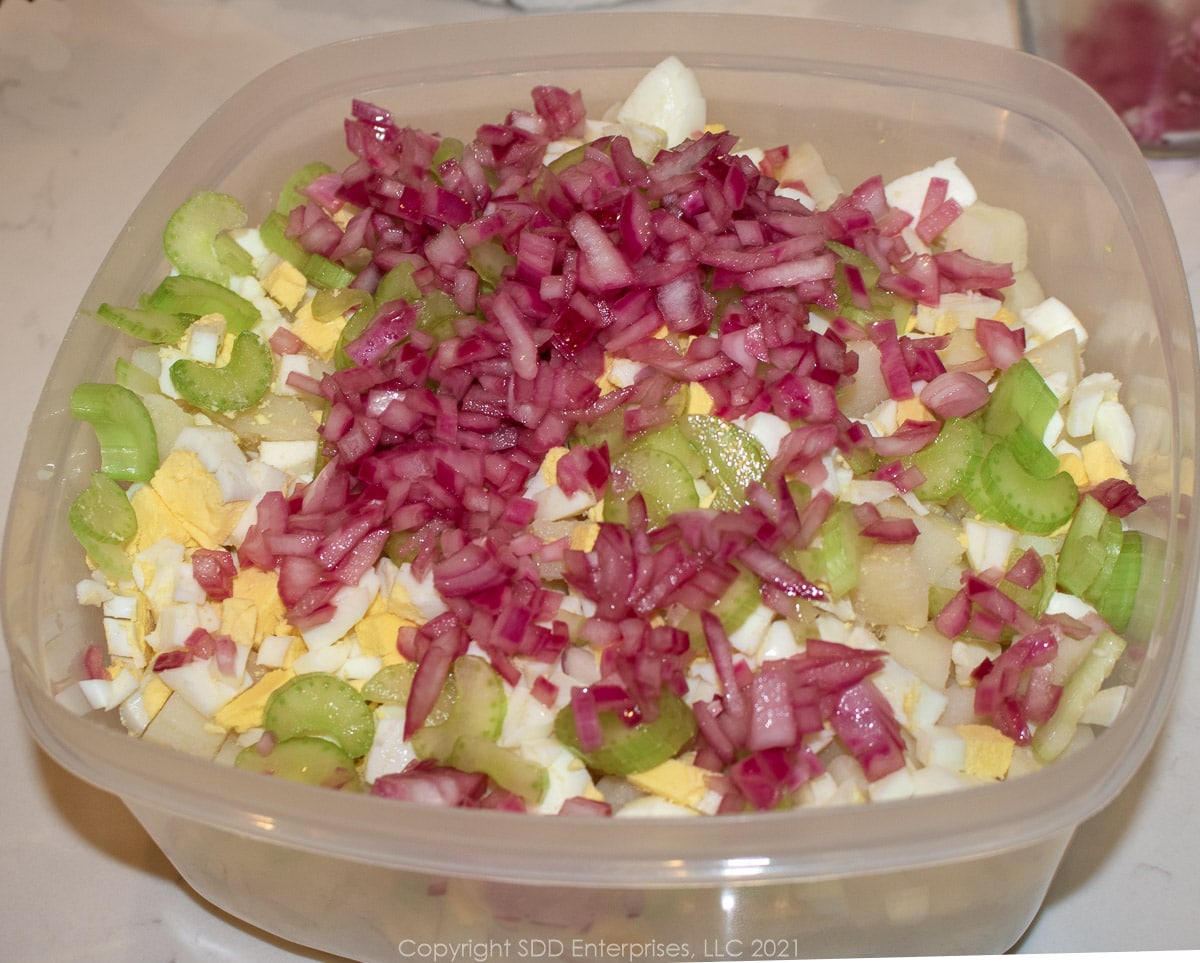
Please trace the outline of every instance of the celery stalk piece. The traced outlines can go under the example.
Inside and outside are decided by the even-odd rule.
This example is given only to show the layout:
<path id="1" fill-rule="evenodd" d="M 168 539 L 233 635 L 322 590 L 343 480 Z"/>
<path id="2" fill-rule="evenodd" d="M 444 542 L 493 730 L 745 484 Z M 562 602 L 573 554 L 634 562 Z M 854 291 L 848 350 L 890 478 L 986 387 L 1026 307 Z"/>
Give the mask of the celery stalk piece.
<path id="1" fill-rule="evenodd" d="M 132 576 L 131 560 L 122 546 L 137 534 L 137 517 L 123 488 L 114 480 L 102 472 L 93 472 L 90 483 L 72 502 L 68 511 L 68 523 L 73 534 L 99 568 L 112 579 L 119 582 Z"/>
<path id="2" fill-rule="evenodd" d="M 303 166 L 290 176 L 284 187 L 277 202 L 275 211 L 285 217 L 296 207 L 306 204 L 307 198 L 300 192 L 306 187 L 313 182 L 316 178 L 333 171 L 332 167 L 322 161 L 314 161 Z"/>
<path id="3" fill-rule="evenodd" d="M 270 694 L 265 708 L 263 726 L 281 742 L 299 737 L 316 737 L 332 741 L 352 760 L 363 756 L 370 750 L 375 731 L 374 713 L 363 697 L 350 683 L 330 673 L 314 672 L 295 676 Z"/>
<path id="4" fill-rule="evenodd" d="M 1016 430 L 1019 425 L 1024 425 L 1036 438 L 1042 438 L 1051 418 L 1058 409 L 1057 397 L 1036 368 L 1026 358 L 1022 358 L 1003 371 L 997 380 L 990 399 L 983 410 L 984 430 L 995 435 L 1004 436 Z"/>
<path id="5" fill-rule="evenodd" d="M 1112 671 L 1126 646 L 1125 640 L 1114 632 L 1106 631 L 1100 633 L 1082 662 L 1065 683 L 1058 705 L 1052 717 L 1035 731 L 1032 740 L 1032 748 L 1039 759 L 1046 762 L 1056 759 L 1067 747 L 1073 738 L 1083 713 Z"/>
<path id="6" fill-rule="evenodd" d="M 481 738 L 493 741 L 499 737 L 507 710 L 507 699 L 501 679 L 485 659 L 472 655 L 456 658 L 448 678 L 453 680 L 453 700 L 447 719 L 438 725 L 425 724 L 412 735 L 412 746 L 418 757 L 435 759 L 444 763 L 448 760 L 456 742 L 462 738 Z"/>
<path id="7" fill-rule="evenodd" d="M 233 766 L 245 770 L 270 775 L 305 784 L 353 792 L 362 792 L 363 785 L 352 758 L 336 744 L 324 738 L 313 736 L 299 736 L 278 741 L 267 753 L 262 753 L 257 745 L 250 745 L 241 750 L 235 758 Z"/>
<path id="8" fill-rule="evenodd" d="M 908 462 L 922 471 L 925 481 L 915 490 L 921 500 L 941 503 L 960 492 L 969 479 L 976 474 L 983 455 L 983 437 L 977 423 L 972 420 L 951 417 L 946 419 L 934 441 L 909 457 Z"/>
<path id="9" fill-rule="evenodd" d="M 307 264 L 309 253 L 301 244 L 286 235 L 287 218 L 277 212 L 271 212 L 259 227 L 260 237 L 265 247 L 273 253 L 290 263 L 303 273 Z"/>
<path id="10" fill-rule="evenodd" d="M 261 318 L 261 312 L 249 301 L 222 285 L 208 279 L 183 275 L 172 275 L 163 279 L 155 290 L 147 297 L 147 306 L 173 315 L 197 317 L 217 313 L 224 317 L 227 331 L 235 335 L 252 328 Z"/>
<path id="11" fill-rule="evenodd" d="M 684 417 L 681 427 L 684 433 L 705 460 L 708 479 L 716 495 L 712 506 L 721 510 L 738 510 L 746 504 L 745 490 L 750 483 L 762 479 L 770 460 L 761 443 L 749 432 L 719 417 L 711 415 L 694 414 Z"/>
<path id="12" fill-rule="evenodd" d="M 72 392 L 70 406 L 73 416 L 93 425 L 100 447 L 101 471 L 117 481 L 148 482 L 158 467 L 159 457 L 156 434 L 153 422 L 143 402 L 133 391 L 115 384 L 81 383 Z"/>
<path id="13" fill-rule="evenodd" d="M 1022 466 L 1012 447 L 1006 441 L 997 441 L 985 457 L 981 469 L 981 484 L 996 512 L 996 520 L 1017 529 L 1046 535 L 1070 521 L 1078 500 L 1078 489 L 1072 477 L 1064 470 L 1047 479 L 1037 477 Z"/>
<path id="14" fill-rule="evenodd" d="M 164 230 L 163 245 L 167 257 L 179 273 L 200 277 L 220 283 L 228 281 L 229 271 L 217 249 L 216 238 L 226 232 L 246 225 L 247 215 L 240 201 L 230 195 L 211 191 L 201 191 L 189 198 L 170 217 Z"/>
<path id="15" fill-rule="evenodd" d="M 600 711 L 599 716 L 603 742 L 597 750 L 584 751 L 579 742 L 573 711 L 569 705 L 559 710 L 554 723 L 555 734 L 559 741 L 582 759 L 589 769 L 611 775 L 624 775 L 648 770 L 675 756 L 696 733 L 696 722 L 694 713 L 684 700 L 665 690 L 660 694 L 658 716 L 652 721 L 629 725 L 613 710 Z"/>
<path id="16" fill-rule="evenodd" d="M 264 342 L 251 332 L 243 332 L 235 339 L 228 363 L 223 366 L 214 366 L 190 359 L 182 359 L 174 362 L 169 370 L 171 382 L 184 400 L 206 411 L 215 412 L 239 411 L 251 407 L 263 398 L 268 390 L 273 372 L 273 362 L 270 350 Z"/>
<path id="17" fill-rule="evenodd" d="M 174 345 L 178 343 L 186 333 L 190 320 L 146 303 L 136 308 L 120 307 L 102 302 L 93 315 L 104 324 L 137 338 L 156 344 Z"/>

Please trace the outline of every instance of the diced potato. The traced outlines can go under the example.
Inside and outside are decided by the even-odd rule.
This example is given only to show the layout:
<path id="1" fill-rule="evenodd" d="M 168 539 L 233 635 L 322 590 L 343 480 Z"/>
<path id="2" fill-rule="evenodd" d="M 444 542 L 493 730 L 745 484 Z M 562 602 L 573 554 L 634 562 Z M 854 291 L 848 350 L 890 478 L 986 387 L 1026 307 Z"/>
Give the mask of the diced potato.
<path id="1" fill-rule="evenodd" d="M 921 565 L 916 562 L 912 545 L 875 544 L 861 558 L 859 585 L 851 594 L 855 611 L 868 623 L 887 625 L 898 625 L 920 628 L 928 622 L 928 598 L 930 582 Z"/>
<path id="2" fill-rule="evenodd" d="M 972 256 L 991 261 L 1011 264 L 1014 271 L 1022 271 L 1028 264 L 1028 234 L 1026 222 L 1018 212 L 977 201 L 964 210 L 946 230 L 944 236 L 948 249 L 960 248 Z"/>

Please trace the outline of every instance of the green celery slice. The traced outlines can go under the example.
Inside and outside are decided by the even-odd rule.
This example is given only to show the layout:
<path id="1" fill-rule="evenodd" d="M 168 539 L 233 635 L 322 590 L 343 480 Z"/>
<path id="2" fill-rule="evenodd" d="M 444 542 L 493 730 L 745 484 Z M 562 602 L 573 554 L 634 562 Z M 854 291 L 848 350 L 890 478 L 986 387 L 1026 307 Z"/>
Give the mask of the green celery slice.
<path id="1" fill-rule="evenodd" d="M 1131 619 L 1142 581 L 1143 543 L 1141 533 L 1127 530 L 1123 535 L 1119 554 L 1113 566 L 1105 587 L 1094 603 L 1100 616 L 1117 632 L 1125 632 Z"/>
<path id="2" fill-rule="evenodd" d="M 446 720 L 436 725 L 425 724 L 412 735 L 411 745 L 419 758 L 430 758 L 448 764 L 457 742 L 461 739 L 482 739 L 494 742 L 500 735 L 507 710 L 507 699 L 501 679 L 486 660 L 474 655 L 465 655 L 455 660 L 450 676 L 454 683 L 454 700 Z"/>
<path id="3" fill-rule="evenodd" d="M 93 425 L 100 448 L 101 470 L 112 479 L 134 482 L 148 482 L 158 468 L 159 458 L 156 433 L 153 422 L 143 402 L 133 391 L 115 384 L 81 383 L 72 392 L 70 406 L 73 416 Z"/>
<path id="4" fill-rule="evenodd" d="M 264 220 L 259 229 L 260 237 L 265 247 L 273 253 L 287 261 L 303 273 L 307 264 L 309 253 L 300 243 L 286 236 L 287 218 L 277 212 L 272 212 Z"/>
<path id="5" fill-rule="evenodd" d="M 146 304 L 135 308 L 119 307 L 103 302 L 95 311 L 95 317 L 109 326 L 145 341 L 157 344 L 177 345 L 186 332 L 191 320 Z"/>
<path id="6" fill-rule="evenodd" d="M 261 312 L 249 301 L 222 285 L 208 279 L 183 275 L 172 275 L 163 279 L 155 290 L 147 297 L 147 304 L 152 308 L 175 315 L 198 317 L 214 313 L 220 313 L 225 319 L 227 331 L 235 335 L 252 328 L 261 318 Z"/>
<path id="7" fill-rule="evenodd" d="M 230 195 L 212 191 L 200 191 L 182 204 L 169 218 L 163 233 L 163 246 L 167 257 L 179 273 L 205 278 L 223 284 L 229 278 L 229 270 L 223 262 L 216 246 L 216 238 L 224 232 L 244 226 L 247 219 L 246 212 L 240 201 Z"/>
<path id="8" fill-rule="evenodd" d="M 659 714 L 652 722 L 629 725 L 613 710 L 599 712 L 603 743 L 597 750 L 583 751 L 578 738 L 573 711 L 569 705 L 559 711 L 555 719 L 555 733 L 560 742 L 581 758 L 589 769 L 611 775 L 624 775 L 648 770 L 674 757 L 696 734 L 695 714 L 685 701 L 664 689 L 659 698 Z"/>
<path id="9" fill-rule="evenodd" d="M 770 460 L 760 441 L 747 431 L 719 417 L 711 415 L 693 414 L 685 417 L 681 426 L 684 433 L 702 456 L 707 467 L 706 476 L 715 493 L 713 508 L 735 511 L 746 505 L 745 491 L 750 482 L 762 480 Z"/>
<path id="10" fill-rule="evenodd" d="M 995 519 L 1016 529 L 1041 534 L 1050 533 L 1070 521 L 1078 500 L 1078 489 L 1070 474 L 1062 470 L 1048 479 L 1037 478 L 1022 466 L 1012 448 L 1005 441 L 997 441 L 985 457 L 980 472 L 982 486 L 992 504 Z"/>
<path id="11" fill-rule="evenodd" d="M 653 528 L 661 527 L 673 513 L 699 508 L 699 498 L 693 477 L 684 464 L 672 455 L 652 447 L 628 449 L 613 462 L 610 484 L 604 500 L 604 517 L 607 522 L 625 523 L 628 517 L 627 502 L 638 492 L 644 497 L 649 525 Z"/>
<path id="12" fill-rule="evenodd" d="M 463 736 L 456 741 L 446 760 L 446 764 L 461 771 L 484 773 L 498 785 L 531 803 L 538 803 L 544 797 L 549 785 L 549 774 L 544 766 L 523 757 L 514 749 L 502 746 L 489 739 Z"/>
<path id="13" fill-rule="evenodd" d="M 366 701 L 389 705 L 406 706 L 418 663 L 406 661 L 385 666 L 368 679 L 360 691 Z M 447 720 L 454 702 L 456 688 L 454 680 L 451 676 L 445 683 L 437 701 L 426 718 L 426 725 L 437 725 Z"/>
<path id="14" fill-rule="evenodd" d="M 100 569 L 111 578 L 119 582 L 132 577 L 132 562 L 122 546 L 137 534 L 137 517 L 124 490 L 118 483 L 102 472 L 94 472 L 91 476 L 89 486 L 79 493 L 68 508 L 68 522 L 73 535 Z"/>
<path id="15" fill-rule="evenodd" d="M 1067 747 L 1073 738 L 1083 713 L 1112 671 L 1126 647 L 1125 640 L 1114 632 L 1106 631 L 1100 633 L 1082 662 L 1065 683 L 1056 709 L 1051 718 L 1033 733 L 1032 748 L 1038 758 L 1046 762 L 1056 759 Z"/>
<path id="16" fill-rule="evenodd" d="M 983 436 L 978 424 L 972 420 L 950 417 L 944 422 L 936 438 L 929 445 L 909 456 L 908 463 L 920 469 L 925 478 L 924 482 L 914 490 L 923 501 L 942 503 L 961 491 L 968 480 L 976 474 L 983 455 Z"/>
<path id="17" fill-rule="evenodd" d="M 1115 529 L 1108 520 L 1111 516 L 1103 504 L 1089 494 L 1081 498 L 1059 553 L 1057 583 L 1065 592 L 1083 598 L 1104 569 L 1109 557 L 1119 552 L 1121 527 L 1118 519 Z"/>
<path id="18" fill-rule="evenodd" d="M 265 755 L 254 745 L 247 746 L 235 756 L 234 764 L 236 768 L 278 777 L 305 784 L 359 793 L 364 788 L 353 759 L 337 745 L 323 738 L 310 736 L 297 736 L 279 741 Z"/>
<path id="19" fill-rule="evenodd" d="M 347 288 L 355 279 L 356 275 L 345 267 L 317 253 L 311 253 L 305 260 L 302 270 L 306 278 L 314 285 L 321 288 Z"/>
<path id="20" fill-rule="evenodd" d="M 296 207 L 306 204 L 307 198 L 299 192 L 318 177 L 333 171 L 331 166 L 318 160 L 304 165 L 290 176 L 284 187 L 277 202 L 275 212 L 285 217 Z"/>
<path id="21" fill-rule="evenodd" d="M 983 411 L 983 430 L 1001 437 L 1011 434 L 1019 425 L 1023 425 L 1036 437 L 1042 439 L 1051 418 L 1058 409 L 1058 398 L 1028 358 L 1021 358 L 1002 372 Z"/>
<path id="22" fill-rule="evenodd" d="M 274 369 L 271 351 L 263 341 L 251 332 L 243 332 L 235 339 L 228 363 L 223 366 L 214 366 L 190 359 L 181 359 L 174 362 L 169 370 L 171 382 L 184 400 L 206 411 L 215 412 L 239 411 L 251 407 L 263 398 L 268 390 Z"/>
<path id="23" fill-rule="evenodd" d="M 332 741 L 351 759 L 359 758 L 369 752 L 375 733 L 375 719 L 373 711 L 360 693 L 348 682 L 330 673 L 313 672 L 295 676 L 271 693 L 266 705 L 263 726 L 281 741 L 301 737 L 315 737 Z"/>

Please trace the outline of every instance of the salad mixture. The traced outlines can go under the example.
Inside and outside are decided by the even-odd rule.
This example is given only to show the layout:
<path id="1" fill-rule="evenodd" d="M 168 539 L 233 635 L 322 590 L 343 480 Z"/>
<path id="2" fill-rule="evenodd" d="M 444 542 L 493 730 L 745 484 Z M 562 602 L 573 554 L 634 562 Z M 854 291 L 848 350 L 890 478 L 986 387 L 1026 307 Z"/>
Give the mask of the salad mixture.
<path id="1" fill-rule="evenodd" d="M 101 464 L 70 507 L 70 524 L 90 563 L 77 598 L 103 610 L 104 638 L 87 648 L 81 691 L 91 709 L 116 710 L 130 734 L 275 777 L 404 800 L 544 813 L 699 815 L 874 801 L 976 786 L 1032 771 L 1084 743 L 1119 712 L 1127 687 L 1114 672 L 1136 623 L 1149 539 L 1126 521 L 1144 501 L 1127 472 L 1136 439 L 1114 375 L 1084 371 L 1085 326 L 1028 269 L 1022 216 L 985 203 L 952 157 L 898 178 L 842 187 L 809 143 L 758 149 L 712 123 L 693 71 L 671 56 L 599 119 L 587 116 L 581 94 L 549 86 L 466 141 L 400 125 L 384 108 L 355 100 L 345 124 L 348 166 L 308 163 L 282 188 L 276 209 L 254 226 L 236 197 L 201 190 L 171 216 L 162 239 L 173 271 L 134 305 L 99 304 L 95 317 L 139 340 L 108 383 L 79 384 L 70 405 L 96 432 Z"/>

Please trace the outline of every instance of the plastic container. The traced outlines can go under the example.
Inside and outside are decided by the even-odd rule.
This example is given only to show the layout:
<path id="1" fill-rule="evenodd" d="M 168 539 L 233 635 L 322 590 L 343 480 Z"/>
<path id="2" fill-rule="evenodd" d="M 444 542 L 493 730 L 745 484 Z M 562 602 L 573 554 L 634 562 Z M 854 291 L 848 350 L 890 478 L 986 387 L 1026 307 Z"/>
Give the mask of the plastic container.
<path id="1" fill-rule="evenodd" d="M 1195 490 L 1197 349 L 1185 281 L 1167 218 L 1138 148 L 1112 112 L 1081 82 L 1046 62 L 998 47 L 805 20 L 608 13 L 434 28 L 343 43 L 282 63 L 232 98 L 187 144 L 134 212 L 83 301 L 131 303 L 165 271 L 158 238 L 169 211 L 198 187 L 229 190 L 261 217 L 271 200 L 263 192 L 305 160 L 341 158 L 340 124 L 352 96 L 369 97 L 414 124 L 460 135 L 526 99 L 537 82 L 581 88 L 593 112 L 602 112 L 670 49 L 697 70 L 709 100 L 709 114 L 762 145 L 810 139 L 847 186 L 878 172 L 888 178 L 954 155 L 990 202 L 1028 212 L 1033 262 L 1046 288 L 1070 304 L 1090 328 L 1089 367 L 1119 374 L 1141 439 L 1132 471 L 1151 504 L 1140 514 L 1165 540 L 1162 595 L 1152 625 L 1130 643 L 1140 662 L 1132 697 L 1119 720 L 1087 747 L 1037 774 L 962 793 L 839 809 L 680 821 L 538 817 L 417 807 L 264 779 L 129 738 L 113 718 L 77 717 L 54 697 L 79 676 L 80 650 L 98 635 L 96 613 L 76 605 L 73 586 L 85 570 L 65 523 L 67 502 L 95 463 L 88 427 L 71 421 L 65 401 L 76 382 L 106 376 L 126 344 L 100 325 L 78 318 L 69 331 L 34 419 L 12 499 L 3 570 L 3 614 L 17 694 L 34 736 L 66 769 L 122 797 L 195 891 L 229 913 L 286 939 L 361 960 L 391 960 L 442 951 L 496 958 L 736 958 L 954 954 L 1004 951 L 1016 942 L 1035 915 L 1076 826 L 1115 798 L 1146 757 L 1167 710 L 1192 615 L 1198 546 L 1189 507 Z"/>
<path id="2" fill-rule="evenodd" d="M 1018 7 L 1022 45 L 1026 50 L 1066 67 L 1094 87 L 1122 118 L 1146 152 L 1153 155 L 1194 154 L 1200 151 L 1200 0 L 1021 0 Z"/>

